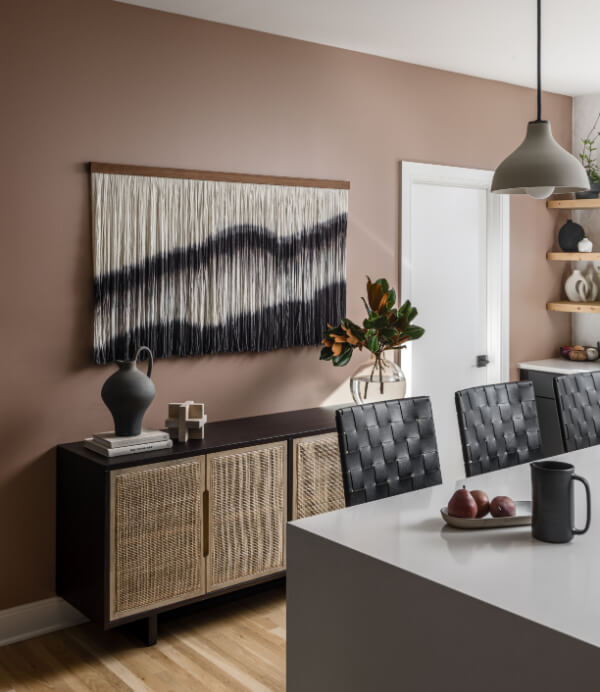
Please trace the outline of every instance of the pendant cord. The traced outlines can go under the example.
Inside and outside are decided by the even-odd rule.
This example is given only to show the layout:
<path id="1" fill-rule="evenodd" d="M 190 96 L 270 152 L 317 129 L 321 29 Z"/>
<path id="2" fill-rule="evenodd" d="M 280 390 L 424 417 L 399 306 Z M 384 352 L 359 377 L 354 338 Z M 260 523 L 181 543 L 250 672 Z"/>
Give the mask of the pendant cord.
<path id="1" fill-rule="evenodd" d="M 541 122 L 541 0 L 537 0 L 537 122 Z"/>

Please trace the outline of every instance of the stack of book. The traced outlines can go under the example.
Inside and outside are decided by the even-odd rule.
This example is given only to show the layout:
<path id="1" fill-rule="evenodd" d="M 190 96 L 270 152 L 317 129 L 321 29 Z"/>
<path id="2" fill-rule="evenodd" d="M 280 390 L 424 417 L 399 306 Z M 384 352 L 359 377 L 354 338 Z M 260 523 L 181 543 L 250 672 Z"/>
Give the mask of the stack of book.
<path id="1" fill-rule="evenodd" d="M 89 438 L 84 441 L 84 446 L 88 449 L 107 457 L 115 457 L 124 455 L 157 450 L 173 447 L 173 442 L 170 438 L 168 432 L 157 430 L 149 430 L 135 436 L 118 436 L 113 432 L 98 433 Z"/>

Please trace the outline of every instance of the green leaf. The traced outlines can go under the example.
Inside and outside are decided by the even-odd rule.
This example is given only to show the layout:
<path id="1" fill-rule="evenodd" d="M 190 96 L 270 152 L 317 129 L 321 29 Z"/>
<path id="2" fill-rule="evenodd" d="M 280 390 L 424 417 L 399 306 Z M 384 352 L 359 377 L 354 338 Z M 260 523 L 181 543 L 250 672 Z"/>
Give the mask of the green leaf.
<path id="1" fill-rule="evenodd" d="M 379 339 L 383 341 L 388 344 L 393 344 L 394 341 L 398 334 L 398 330 L 394 328 L 385 328 L 378 331 Z"/>
<path id="2" fill-rule="evenodd" d="M 333 358 L 333 365 L 337 367 L 343 366 L 347 364 L 350 360 L 353 352 L 352 346 L 345 344 L 341 354 Z"/>
<path id="3" fill-rule="evenodd" d="M 333 356 L 333 353 L 331 348 L 326 346 L 321 349 L 320 356 L 320 360 L 331 360 Z"/>
<path id="4" fill-rule="evenodd" d="M 404 332 L 407 337 L 408 335 L 410 339 L 415 340 L 423 336 L 425 330 L 421 327 L 415 325 L 411 325 Z"/>
<path id="5" fill-rule="evenodd" d="M 387 317 L 384 315 L 377 315 L 375 312 L 374 316 L 368 319 L 364 320 L 363 325 L 366 329 L 377 329 L 386 327 L 388 324 Z"/>
<path id="6" fill-rule="evenodd" d="M 411 304 L 409 300 L 406 300 L 398 309 L 398 317 L 404 317 L 408 312 L 411 308 Z"/>
<path id="7" fill-rule="evenodd" d="M 373 329 L 368 329 L 365 335 L 366 339 L 366 345 L 367 349 L 373 353 L 377 353 L 380 347 L 379 338 L 378 339 L 377 331 Z"/>
<path id="8" fill-rule="evenodd" d="M 326 338 L 329 338 L 329 335 L 333 334 L 341 336 L 345 336 L 345 331 L 343 330 L 341 326 L 334 326 L 336 327 L 329 328 L 327 329 L 326 334 Z"/>
<path id="9" fill-rule="evenodd" d="M 396 302 L 396 293 L 394 289 L 390 289 L 387 302 L 387 306 L 388 310 L 391 310 L 394 306 Z"/>
<path id="10" fill-rule="evenodd" d="M 381 287 L 382 291 L 382 295 L 388 292 L 389 290 L 389 285 L 388 281 L 384 278 L 379 278 L 381 279 L 377 279 L 375 283 L 380 285 L 379 286 Z"/>

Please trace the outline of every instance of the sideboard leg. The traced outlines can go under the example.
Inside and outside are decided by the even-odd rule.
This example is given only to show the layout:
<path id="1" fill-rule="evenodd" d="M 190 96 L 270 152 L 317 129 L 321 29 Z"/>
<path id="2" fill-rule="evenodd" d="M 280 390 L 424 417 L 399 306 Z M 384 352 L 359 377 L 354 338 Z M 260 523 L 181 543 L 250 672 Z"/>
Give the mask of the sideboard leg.
<path id="1" fill-rule="evenodd" d="M 135 622 L 137 635 L 142 641 L 145 646 L 153 646 L 157 641 L 157 615 L 152 615 Z"/>

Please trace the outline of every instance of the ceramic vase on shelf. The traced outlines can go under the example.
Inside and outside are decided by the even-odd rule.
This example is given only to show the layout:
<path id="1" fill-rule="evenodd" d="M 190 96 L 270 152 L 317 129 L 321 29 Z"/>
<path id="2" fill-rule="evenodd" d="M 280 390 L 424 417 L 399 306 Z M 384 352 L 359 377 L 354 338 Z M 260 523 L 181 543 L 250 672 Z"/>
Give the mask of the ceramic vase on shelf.
<path id="1" fill-rule="evenodd" d="M 579 269 L 574 269 L 567 279 L 564 286 L 566 295 L 569 301 L 576 302 L 584 302 L 589 300 L 590 286 L 586 278 Z"/>
<path id="2" fill-rule="evenodd" d="M 589 265 L 584 275 L 589 287 L 589 291 L 587 299 L 589 301 L 596 301 L 598 297 L 599 289 L 597 279 L 597 274 L 592 265 Z"/>
<path id="3" fill-rule="evenodd" d="M 102 399 L 112 414 L 117 436 L 132 436 L 139 435 L 142 430 L 142 421 L 145 413 L 155 397 L 155 386 L 150 378 L 152 370 L 153 360 L 151 349 L 143 345 L 138 350 L 133 360 L 125 361 L 116 361 L 119 369 L 105 381 L 101 393 Z M 136 364 L 140 355 L 145 350 L 149 357 L 146 375 L 138 369 Z"/>
<path id="4" fill-rule="evenodd" d="M 406 380 L 401 368 L 392 360 L 386 358 L 385 353 L 372 355 L 369 361 L 358 369 L 351 378 L 350 385 L 353 400 L 358 404 L 371 403 L 391 399 L 400 399 L 404 397 L 406 392 Z"/>

